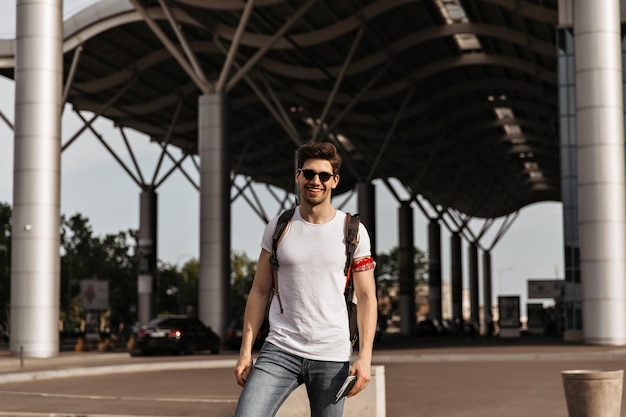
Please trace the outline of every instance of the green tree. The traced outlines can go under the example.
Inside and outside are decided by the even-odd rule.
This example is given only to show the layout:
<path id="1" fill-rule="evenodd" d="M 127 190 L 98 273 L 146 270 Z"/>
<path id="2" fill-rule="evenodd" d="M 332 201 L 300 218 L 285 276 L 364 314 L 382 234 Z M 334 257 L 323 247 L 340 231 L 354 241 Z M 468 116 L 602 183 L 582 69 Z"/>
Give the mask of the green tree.
<path id="1" fill-rule="evenodd" d="M 252 284 L 257 265 L 256 261 L 252 261 L 243 253 L 233 251 L 231 254 L 231 292 L 232 296 L 231 309 L 231 317 L 238 317 L 243 316 L 245 310 L 246 300 Z"/>
<path id="2" fill-rule="evenodd" d="M 198 297 L 199 283 L 200 267 L 199 260 L 194 258 L 189 260 L 182 266 L 181 273 L 182 278 L 180 283 L 181 305 L 184 313 L 190 313 L 195 314 L 198 310 Z"/>
<path id="3" fill-rule="evenodd" d="M 196 312 L 198 307 L 199 261 L 192 258 L 179 269 L 174 265 L 165 262 L 159 263 L 159 273 L 157 295 L 157 310 L 159 314 L 174 313 L 191 313 Z M 256 269 L 256 262 L 251 260 L 243 253 L 232 251 L 231 256 L 231 317 L 238 317 L 243 315 L 248 293 L 251 287 Z"/>
<path id="4" fill-rule="evenodd" d="M 398 255 L 399 249 L 395 247 L 390 250 L 390 252 L 377 255 L 376 262 L 375 276 L 378 283 L 382 285 L 392 285 L 397 284 L 399 276 L 399 270 Z M 426 253 L 415 246 L 414 251 L 414 263 L 415 281 L 416 285 L 426 284 L 428 280 L 428 258 Z"/>
<path id="5" fill-rule="evenodd" d="M 399 302 L 399 251 L 396 246 L 388 253 L 382 253 L 377 256 L 376 261 L 377 263 L 375 273 L 377 284 L 380 289 L 386 289 L 386 292 L 390 295 L 392 312 L 397 309 Z M 425 252 L 416 247 L 414 249 L 414 277 L 416 300 L 416 309 L 419 311 L 421 304 L 428 304 L 428 300 L 421 296 L 418 287 L 427 283 L 428 279 L 428 258 Z"/>
<path id="6" fill-rule="evenodd" d="M 137 235 L 136 231 L 130 231 L 107 235 L 103 238 L 94 237 L 92 228 L 88 219 L 80 214 L 76 214 L 69 218 L 62 216 L 61 223 L 61 244 L 62 248 L 61 271 L 61 308 L 66 325 L 77 328 L 84 314 L 80 305 L 80 281 L 84 279 L 97 279 L 109 281 L 109 316 L 115 325 L 119 322 L 130 323 L 136 321 L 136 310 L 137 288 L 137 263 L 135 253 L 135 249 L 137 245 Z"/>
<path id="7" fill-rule="evenodd" d="M 182 313 L 181 296 L 181 289 L 182 273 L 178 269 L 176 265 L 163 262 L 158 262 L 158 279 L 155 288 L 156 300 L 155 300 L 157 315 Z"/>
<path id="8" fill-rule="evenodd" d="M 181 266 L 180 270 L 176 265 L 163 262 L 159 262 L 158 269 L 158 283 L 156 291 L 157 297 L 157 310 L 158 314 L 188 314 L 193 315 L 197 312 L 198 304 L 199 266 L 199 261 L 193 257 Z"/>
<path id="9" fill-rule="evenodd" d="M 62 250 L 61 265 L 61 309 L 67 331 L 80 327 L 82 317 L 80 305 L 80 279 L 94 278 L 94 248 L 97 244 L 97 240 L 93 236 L 93 232 L 88 219 L 80 214 L 76 214 L 69 218 L 62 215 L 61 220 L 61 246 Z"/>
<path id="10" fill-rule="evenodd" d="M 116 234 L 108 234 L 103 238 L 97 240 L 98 244 L 94 248 L 95 255 L 94 259 L 97 269 L 93 274 L 99 279 L 109 281 L 109 309 L 111 325 L 117 325 L 121 323 L 133 323 L 136 319 L 138 262 L 136 257 L 137 237 L 137 231 L 129 230 L 125 232 L 121 231 Z"/>

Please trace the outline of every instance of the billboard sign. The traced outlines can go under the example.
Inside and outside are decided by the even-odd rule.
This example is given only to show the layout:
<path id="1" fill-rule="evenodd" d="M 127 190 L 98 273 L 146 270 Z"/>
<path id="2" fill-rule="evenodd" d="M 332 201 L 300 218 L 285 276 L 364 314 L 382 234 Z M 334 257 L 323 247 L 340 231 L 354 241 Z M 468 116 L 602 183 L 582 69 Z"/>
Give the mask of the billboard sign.
<path id="1" fill-rule="evenodd" d="M 84 310 L 106 310 L 109 308 L 108 297 L 108 281 L 102 281 L 86 279 L 80 281 L 81 306 Z"/>
<path id="2" fill-rule="evenodd" d="M 559 299 L 563 296 L 564 280 L 529 280 L 527 281 L 528 285 L 528 299 Z"/>
<path id="3" fill-rule="evenodd" d="M 520 319 L 520 296 L 498 296 L 499 318 L 499 333 L 501 338 L 514 337 L 519 337 L 521 324 Z"/>
<path id="4" fill-rule="evenodd" d="M 544 320 L 543 315 L 544 314 L 543 307 L 542 303 L 527 303 L 527 328 L 543 328 L 544 324 Z"/>

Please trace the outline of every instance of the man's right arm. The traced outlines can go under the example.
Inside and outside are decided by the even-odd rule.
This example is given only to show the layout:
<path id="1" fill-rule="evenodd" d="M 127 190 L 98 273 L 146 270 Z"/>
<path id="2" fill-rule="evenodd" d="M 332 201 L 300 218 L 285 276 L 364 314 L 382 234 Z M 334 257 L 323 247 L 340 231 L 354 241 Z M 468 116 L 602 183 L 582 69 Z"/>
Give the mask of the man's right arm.
<path id="1" fill-rule="evenodd" d="M 271 255 L 267 250 L 262 249 L 258 260 L 257 267 L 252 286 L 247 299 L 243 325 L 243 332 L 239 358 L 234 371 L 238 384 L 242 386 L 244 385 L 252 368 L 252 348 L 256 337 L 265 318 L 268 304 L 271 295 L 273 283 L 273 276 L 272 267 L 269 261 Z"/>

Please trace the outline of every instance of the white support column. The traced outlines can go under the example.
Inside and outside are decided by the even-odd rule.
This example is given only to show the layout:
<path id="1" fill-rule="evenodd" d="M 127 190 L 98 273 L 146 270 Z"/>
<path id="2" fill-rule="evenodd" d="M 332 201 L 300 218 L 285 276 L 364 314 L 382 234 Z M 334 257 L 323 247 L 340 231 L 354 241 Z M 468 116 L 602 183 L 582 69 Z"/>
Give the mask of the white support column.
<path id="1" fill-rule="evenodd" d="M 225 96 L 221 94 L 208 94 L 200 96 L 198 105 L 199 135 L 198 140 L 201 165 L 200 208 L 200 247 L 199 318 L 223 338 L 226 330 L 229 310 L 230 286 L 230 199 L 229 153 L 228 149 Z"/>
<path id="2" fill-rule="evenodd" d="M 12 236 L 11 283 L 11 328 L 10 351 L 15 355 L 21 352 L 24 356 L 43 358 L 55 356 L 59 353 L 60 273 L 60 174 L 62 90 L 62 0 L 17 0 L 15 80 L 15 130 Z"/>
<path id="3" fill-rule="evenodd" d="M 493 323 L 493 308 L 492 285 L 492 267 L 491 254 L 489 250 L 484 250 L 482 258 L 483 262 L 483 266 L 482 270 L 483 274 L 483 302 L 484 330 L 487 335 L 491 335 L 493 332 L 494 321 Z"/>
<path id="4" fill-rule="evenodd" d="M 157 237 L 158 235 L 158 218 L 157 214 L 158 202 L 157 194 L 152 186 L 146 186 L 140 194 L 140 208 L 138 238 L 139 242 L 138 259 L 138 316 L 139 322 L 143 325 L 147 324 L 151 319 L 155 317 L 155 286 L 157 273 L 158 245 Z"/>
<path id="5" fill-rule="evenodd" d="M 575 0 L 574 5 L 577 137 L 579 226 L 580 234 L 580 257 L 584 342 L 592 344 L 615 345 L 626 345 L 626 235 L 626 179 L 624 159 L 622 60 L 620 26 L 620 0 Z"/>

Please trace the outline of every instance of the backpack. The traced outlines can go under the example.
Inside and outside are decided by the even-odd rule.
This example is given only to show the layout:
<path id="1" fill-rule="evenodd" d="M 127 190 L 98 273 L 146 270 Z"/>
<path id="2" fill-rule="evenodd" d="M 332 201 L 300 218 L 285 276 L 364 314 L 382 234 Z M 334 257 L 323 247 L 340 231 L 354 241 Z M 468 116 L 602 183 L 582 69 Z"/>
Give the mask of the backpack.
<path id="1" fill-rule="evenodd" d="M 360 221 L 358 214 L 352 215 L 347 212 L 344 231 L 344 239 L 346 250 L 346 261 L 344 269 L 344 274 L 346 277 L 346 285 L 344 291 L 344 296 L 348 314 L 350 334 L 350 341 L 353 347 L 358 338 L 357 315 L 356 305 L 353 301 L 354 289 L 351 268 L 354 252 L 358 243 L 358 233 Z M 281 314 L 283 313 L 283 308 L 278 289 L 277 281 L 279 264 L 276 254 L 277 247 L 280 239 L 288 223 L 292 217 L 295 211 L 295 207 L 283 212 L 279 218 L 272 239 L 272 252 L 270 258 L 270 262 L 273 268 L 273 285 L 272 290 L 278 301 Z"/>

